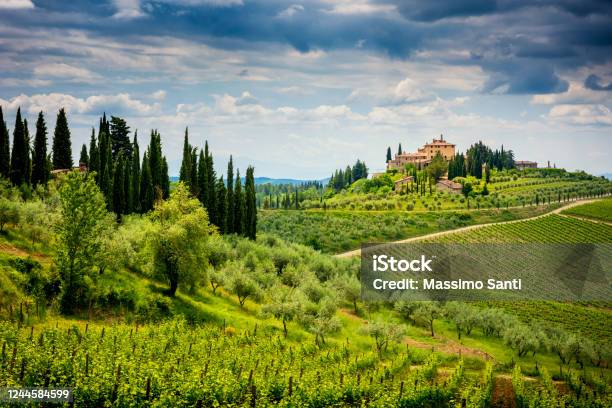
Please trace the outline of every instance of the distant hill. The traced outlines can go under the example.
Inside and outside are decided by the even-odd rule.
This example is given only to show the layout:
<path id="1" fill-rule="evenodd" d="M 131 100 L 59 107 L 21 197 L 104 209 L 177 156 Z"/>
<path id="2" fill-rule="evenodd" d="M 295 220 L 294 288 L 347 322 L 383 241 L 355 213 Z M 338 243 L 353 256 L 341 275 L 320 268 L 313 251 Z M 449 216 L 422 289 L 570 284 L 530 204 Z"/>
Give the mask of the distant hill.
<path id="1" fill-rule="evenodd" d="M 255 185 L 268 184 L 278 185 L 281 184 L 288 184 L 297 185 L 311 181 L 317 181 L 326 184 L 329 180 L 329 178 L 318 180 L 289 179 L 281 178 L 257 177 L 256 176 L 255 181 Z M 177 182 L 180 178 L 176 176 L 170 176 L 170 182 Z M 243 184 L 245 179 L 246 178 L 241 177 Z"/>

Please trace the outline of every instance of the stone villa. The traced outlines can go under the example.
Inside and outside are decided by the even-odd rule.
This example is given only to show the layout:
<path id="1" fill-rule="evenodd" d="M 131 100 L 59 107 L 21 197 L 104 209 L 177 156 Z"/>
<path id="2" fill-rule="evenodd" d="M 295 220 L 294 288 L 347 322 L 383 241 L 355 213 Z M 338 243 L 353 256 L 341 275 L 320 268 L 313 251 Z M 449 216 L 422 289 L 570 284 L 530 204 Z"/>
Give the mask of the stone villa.
<path id="1" fill-rule="evenodd" d="M 395 158 L 387 162 L 387 170 L 393 170 L 404 171 L 406 164 L 413 164 L 418 168 L 423 168 L 427 166 L 436 155 L 439 152 L 446 161 L 451 160 L 455 154 L 455 146 L 456 145 L 446 142 L 441 134 L 439 139 L 434 138 L 432 142 L 426 144 L 415 152 L 409 153 L 404 152 L 395 155 Z"/>

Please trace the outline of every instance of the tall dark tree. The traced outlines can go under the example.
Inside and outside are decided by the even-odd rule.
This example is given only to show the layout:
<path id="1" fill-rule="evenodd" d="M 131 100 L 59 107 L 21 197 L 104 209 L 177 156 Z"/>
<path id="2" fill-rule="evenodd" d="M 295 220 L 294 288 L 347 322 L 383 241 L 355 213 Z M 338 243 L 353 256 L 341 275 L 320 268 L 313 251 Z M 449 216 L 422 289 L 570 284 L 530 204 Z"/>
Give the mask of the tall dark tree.
<path id="1" fill-rule="evenodd" d="M 84 165 L 88 167 L 89 167 L 89 155 L 88 153 L 86 144 L 83 144 L 82 147 L 80 154 L 79 163 L 79 165 L 83 164 Z"/>
<path id="2" fill-rule="evenodd" d="M 137 130 L 134 135 L 133 144 L 133 151 L 131 163 L 131 175 L 130 179 L 132 186 L 131 191 L 132 197 L 131 212 L 141 212 L 140 203 L 140 188 L 141 184 L 140 161 L 139 147 L 137 139 Z"/>
<path id="3" fill-rule="evenodd" d="M 256 196 L 254 178 L 254 168 L 250 165 L 247 169 L 245 181 L 245 235 L 254 241 L 256 238 L 257 210 L 256 205 Z"/>
<path id="4" fill-rule="evenodd" d="M 131 171 L 132 167 L 132 158 L 126 158 L 124 161 L 124 179 L 123 177 L 124 184 L 123 186 L 125 199 L 125 203 L 124 214 L 130 214 L 134 212 L 134 207 L 135 199 L 132 181 L 133 176 Z"/>
<path id="5" fill-rule="evenodd" d="M 117 158 L 119 152 L 124 151 L 124 158 L 129 158 L 132 154 L 132 145 L 129 137 L 130 129 L 125 120 L 119 117 L 112 116 L 109 124 L 110 128 L 110 138 L 111 142 L 113 159 Z"/>
<path id="6" fill-rule="evenodd" d="M 41 184 L 46 185 L 50 176 L 48 169 L 47 156 L 47 129 L 43 113 L 44 112 L 40 111 L 38 117 L 36 124 L 36 130 L 32 158 L 32 173 L 31 177 L 32 183 L 34 186 Z"/>
<path id="7" fill-rule="evenodd" d="M 199 188 L 198 179 L 198 155 L 196 147 L 192 147 L 191 156 L 191 167 L 190 182 L 192 193 L 195 197 L 198 197 Z"/>
<path id="8" fill-rule="evenodd" d="M 205 143 L 205 150 L 206 170 L 208 177 L 208 194 L 206 206 L 208 210 L 209 218 L 216 226 L 218 221 L 216 211 L 216 195 L 215 191 L 216 183 L 216 174 L 214 168 L 213 158 L 212 154 L 209 150 L 207 140 Z"/>
<path id="9" fill-rule="evenodd" d="M 400 142 L 398 148 L 398 152 L 397 154 L 399 155 L 403 153 L 401 144 Z"/>
<path id="10" fill-rule="evenodd" d="M 25 163 L 24 169 L 25 183 L 29 185 L 31 184 L 31 170 L 32 166 L 31 153 L 31 141 L 27 119 L 24 119 L 23 123 L 24 127 L 24 136 L 26 148 Z"/>
<path id="11" fill-rule="evenodd" d="M 2 107 L 0 105 L 0 177 L 9 178 L 10 174 L 10 148 L 9 133 L 3 115 Z"/>
<path id="12" fill-rule="evenodd" d="M 28 170 L 27 168 L 29 159 L 29 147 L 27 144 L 26 133 L 21 115 L 20 109 L 18 107 L 13 134 L 13 142 L 11 159 L 10 164 L 10 179 L 13 184 L 17 186 L 27 182 L 27 178 L 26 174 Z"/>
<path id="13" fill-rule="evenodd" d="M 100 157 L 97 142 L 95 135 L 95 131 L 92 127 L 92 131 L 90 139 L 89 155 L 89 159 L 88 172 L 94 172 L 99 173 L 100 165 Z M 97 175 L 95 179 L 98 179 Z"/>
<path id="14" fill-rule="evenodd" d="M 227 206 L 227 217 L 226 222 L 227 226 L 226 228 L 228 233 L 233 233 L 235 229 L 234 227 L 235 207 L 234 196 L 234 192 L 233 163 L 233 159 L 231 155 L 227 167 L 227 200 L 226 198 Z"/>
<path id="15" fill-rule="evenodd" d="M 208 194 L 208 190 L 209 182 L 208 184 L 207 162 L 206 158 L 202 149 L 200 149 L 199 159 L 198 164 L 198 198 L 205 208 L 207 204 Z"/>
<path id="16" fill-rule="evenodd" d="M 156 194 L 159 189 L 159 193 L 163 195 L 162 186 L 162 162 L 161 141 L 161 137 L 157 130 L 152 130 L 151 137 L 148 152 L 149 164 L 151 172 L 151 177 Z"/>
<path id="17" fill-rule="evenodd" d="M 386 157 L 386 162 L 390 162 L 388 161 L 392 160 L 392 156 L 391 149 L 392 148 L 388 147 Z"/>
<path id="18" fill-rule="evenodd" d="M 52 145 L 53 167 L 55 169 L 71 169 L 73 166 L 72 149 L 71 138 L 65 111 L 63 107 L 58 113 L 56 123 Z"/>
<path id="19" fill-rule="evenodd" d="M 161 166 L 161 177 L 160 186 L 162 194 L 162 197 L 164 200 L 169 198 L 170 194 L 170 186 L 169 173 L 168 164 L 165 156 L 163 156 Z"/>
<path id="20" fill-rule="evenodd" d="M 121 214 L 125 213 L 126 204 L 125 189 L 125 174 L 124 170 L 125 164 L 124 154 L 123 151 L 120 151 L 115 162 L 113 174 L 113 179 L 112 204 L 112 208 L 119 218 Z"/>
<path id="21" fill-rule="evenodd" d="M 244 232 L 245 211 L 244 204 L 244 199 L 242 191 L 242 185 L 240 177 L 240 173 L 237 169 L 236 176 L 234 195 L 234 232 L 240 235 Z"/>
<path id="22" fill-rule="evenodd" d="M 221 234 L 225 234 L 227 231 L 227 192 L 224 181 L 223 176 L 220 176 L 217 182 L 216 188 L 216 192 L 217 196 L 216 201 L 217 209 L 216 207 L 217 221 L 217 225 Z"/>
<path id="23" fill-rule="evenodd" d="M 110 176 L 110 170 L 106 168 L 107 164 L 109 161 L 109 153 L 111 150 L 110 144 L 110 140 L 108 135 L 104 130 L 98 133 L 98 141 L 99 145 L 98 149 L 99 157 L 99 171 L 97 177 L 96 176 L 99 186 L 104 194 L 106 186 L 103 179 L 106 170 Z M 103 124 L 101 127 L 104 128 Z"/>
<path id="24" fill-rule="evenodd" d="M 184 138 L 183 155 L 179 175 L 179 181 L 183 182 L 189 189 L 193 194 L 193 187 L 191 182 L 192 168 L 192 147 L 189 143 L 188 134 L 188 128 L 185 129 Z"/>
<path id="25" fill-rule="evenodd" d="M 148 151 L 145 151 L 143 158 L 142 165 L 141 175 L 140 194 L 140 200 L 141 212 L 145 213 L 153 209 L 155 197 L 154 189 L 148 155 Z"/>
<path id="26" fill-rule="evenodd" d="M 103 167 L 103 173 L 101 178 L 100 187 L 104 196 L 106 200 L 108 209 L 112 209 L 113 201 L 113 189 L 112 182 L 114 178 L 113 172 L 114 168 L 113 169 L 112 154 L 111 145 L 108 137 L 105 137 L 107 143 L 105 144 L 106 152 L 104 156 L 105 163 Z"/>

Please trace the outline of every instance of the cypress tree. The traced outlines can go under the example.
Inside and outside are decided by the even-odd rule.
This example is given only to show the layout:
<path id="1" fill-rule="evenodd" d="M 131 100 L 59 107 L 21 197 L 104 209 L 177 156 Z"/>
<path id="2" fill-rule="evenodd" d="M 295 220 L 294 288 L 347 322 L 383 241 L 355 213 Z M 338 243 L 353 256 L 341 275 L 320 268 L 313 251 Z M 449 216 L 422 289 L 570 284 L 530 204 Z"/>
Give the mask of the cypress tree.
<path id="1" fill-rule="evenodd" d="M 49 179 L 49 175 L 47 161 L 47 129 L 43 113 L 44 112 L 40 111 L 38 117 L 36 124 L 36 131 L 34 143 L 32 162 L 32 174 L 31 179 L 34 186 L 39 184 L 46 185 Z"/>
<path id="2" fill-rule="evenodd" d="M 151 134 L 151 138 L 148 150 L 149 165 L 151 173 L 151 178 L 155 194 L 155 198 L 157 199 L 159 194 L 160 198 L 164 196 L 164 191 L 162 187 L 162 165 L 161 142 L 161 136 L 155 129 Z"/>
<path id="3" fill-rule="evenodd" d="M 24 157 L 25 161 L 24 171 L 25 183 L 29 185 L 31 184 L 31 172 L 32 168 L 31 151 L 31 141 L 27 119 L 24 119 L 23 123 L 24 125 L 24 137 L 26 149 L 26 153 Z"/>
<path id="4" fill-rule="evenodd" d="M 235 207 L 234 196 L 233 198 L 234 193 L 233 164 L 233 160 L 231 154 L 230 157 L 227 168 L 227 193 L 226 197 L 227 208 L 226 229 L 228 233 L 233 233 L 235 230 L 234 225 Z"/>
<path id="5" fill-rule="evenodd" d="M 220 176 L 217 182 L 216 190 L 217 196 L 216 203 L 217 207 L 216 210 L 219 232 L 223 234 L 227 233 L 227 213 L 226 196 L 227 192 L 224 181 L 223 176 Z"/>
<path id="6" fill-rule="evenodd" d="M 205 208 L 207 204 L 208 190 L 208 177 L 206 163 L 206 158 L 202 149 L 200 149 L 200 152 L 198 166 L 198 196 L 199 200 Z"/>
<path id="7" fill-rule="evenodd" d="M 92 132 L 90 140 L 89 156 L 89 160 L 88 171 L 95 172 L 99 175 L 100 165 L 100 156 L 95 135 L 95 131 L 92 127 Z M 96 174 L 96 179 L 98 179 L 98 177 Z"/>
<path id="8" fill-rule="evenodd" d="M 28 163 L 27 155 L 29 154 L 26 140 L 26 136 L 23 122 L 21 116 L 20 108 L 19 107 L 16 116 L 15 125 L 13 133 L 13 144 L 10 165 L 10 180 L 14 185 L 19 186 L 25 182 L 26 182 L 26 167 Z"/>
<path id="9" fill-rule="evenodd" d="M 401 143 L 399 143 L 398 150 L 398 155 L 402 154 L 402 148 Z"/>
<path id="10" fill-rule="evenodd" d="M 237 170 L 236 177 L 234 195 L 234 232 L 240 235 L 244 233 L 244 219 L 245 217 L 244 200 L 239 170 Z"/>
<path id="11" fill-rule="evenodd" d="M 191 167 L 190 182 L 192 193 L 195 197 L 198 197 L 198 191 L 199 187 L 198 182 L 198 162 L 197 148 L 192 146 L 191 155 Z"/>
<path id="12" fill-rule="evenodd" d="M 130 129 L 125 120 L 119 117 L 111 116 L 111 120 L 107 125 L 111 143 L 113 159 L 116 159 L 122 150 L 124 153 L 124 158 L 129 158 L 132 154 L 132 146 L 129 137 Z"/>
<path id="13" fill-rule="evenodd" d="M 254 178 L 254 167 L 249 166 L 246 173 L 245 186 L 245 235 L 252 240 L 256 240 L 256 225 L 257 221 L 256 196 Z M 299 204 L 297 202 L 297 188 L 296 191 L 296 208 Z"/>
<path id="14" fill-rule="evenodd" d="M 134 198 L 132 180 L 132 175 L 131 171 L 132 165 L 131 166 L 132 159 L 126 158 L 123 165 L 124 171 L 124 178 L 123 176 L 124 183 L 123 187 L 124 191 L 125 203 L 124 213 L 129 214 L 133 212 L 134 206 Z"/>
<path id="15" fill-rule="evenodd" d="M 211 152 L 209 152 L 207 140 L 205 143 L 205 149 L 206 171 L 208 178 L 208 185 L 207 189 L 208 191 L 207 202 L 206 206 L 208 210 L 209 218 L 216 226 L 218 221 L 216 210 L 216 195 L 215 191 L 216 183 L 216 175 L 214 170 L 213 157 Z"/>
<path id="16" fill-rule="evenodd" d="M 141 212 L 145 213 L 153 209 L 154 199 L 154 189 L 152 180 L 150 167 L 148 155 L 148 151 L 145 151 L 143 158 L 141 174 L 140 195 L 140 202 Z"/>
<path id="17" fill-rule="evenodd" d="M 2 107 L 0 105 L 0 177 L 9 178 L 10 174 L 10 148 L 9 133 L 3 115 Z"/>
<path id="18" fill-rule="evenodd" d="M 73 167 L 72 150 L 70 132 L 64 108 L 61 108 L 57 116 L 57 117 L 52 146 L 53 164 L 54 169 L 70 169 Z"/>
<path id="19" fill-rule="evenodd" d="M 140 176 L 140 166 L 139 147 L 137 139 L 137 130 L 134 135 L 133 146 L 133 153 L 131 163 L 130 180 L 132 185 L 131 189 L 132 199 L 132 203 L 131 212 L 141 212 L 140 203 L 140 187 L 141 183 Z"/>
<path id="20" fill-rule="evenodd" d="M 82 163 L 83 164 L 88 167 L 89 167 L 89 157 L 86 144 L 83 144 L 82 147 L 80 155 L 79 163 L 79 167 Z"/>
<path id="21" fill-rule="evenodd" d="M 98 150 L 99 156 L 99 163 L 98 183 L 102 191 L 105 192 L 106 190 L 106 186 L 103 179 L 106 170 L 106 166 L 109 160 L 107 156 L 109 155 L 110 147 L 109 145 L 110 143 L 108 134 L 104 131 L 101 131 L 98 136 L 98 140 L 99 146 Z"/>
<path id="22" fill-rule="evenodd" d="M 188 128 L 186 128 L 184 135 L 184 141 L 182 161 L 179 176 L 179 180 L 182 182 L 193 192 L 191 181 L 192 167 L 192 149 L 188 139 Z"/>
<path id="23" fill-rule="evenodd" d="M 392 155 L 390 147 L 388 147 L 386 157 L 386 162 L 390 162 L 388 161 L 392 160 Z"/>
<path id="24" fill-rule="evenodd" d="M 125 196 L 125 191 L 124 187 L 125 183 L 124 176 L 124 156 L 122 150 L 118 155 L 115 164 L 113 174 L 112 207 L 118 218 L 125 212 L 126 203 Z"/>
<path id="25" fill-rule="evenodd" d="M 110 143 L 108 143 L 108 137 L 104 137 L 107 141 L 106 145 L 105 162 L 100 186 L 106 200 L 108 209 L 111 210 L 113 202 L 113 189 L 112 182 L 114 177 L 113 175 L 112 152 Z"/>
<path id="26" fill-rule="evenodd" d="M 162 157 L 161 170 L 161 179 L 160 184 L 161 182 L 160 189 L 161 187 L 162 197 L 164 199 L 168 199 L 170 194 L 170 184 L 169 179 L 168 166 L 167 161 L 165 156 Z"/>

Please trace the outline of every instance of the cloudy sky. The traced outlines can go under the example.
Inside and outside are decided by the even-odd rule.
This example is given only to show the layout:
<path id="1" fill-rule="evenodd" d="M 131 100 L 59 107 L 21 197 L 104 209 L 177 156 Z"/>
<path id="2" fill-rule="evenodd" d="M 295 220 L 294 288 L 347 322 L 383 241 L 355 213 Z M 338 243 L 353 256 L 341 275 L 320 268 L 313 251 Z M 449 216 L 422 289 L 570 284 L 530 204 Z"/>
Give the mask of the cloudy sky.
<path id="1" fill-rule="evenodd" d="M 612 171 L 612 3 L 594 0 L 482 1 L 311 0 L 307 1 L 251 0 L 0 0 L 0 103 L 11 131 L 16 110 L 19 105 L 33 125 L 37 112 L 43 109 L 52 129 L 59 106 L 68 109 L 75 157 L 103 112 L 126 118 L 132 129 L 138 129 L 142 146 L 152 128 L 159 129 L 173 175 L 178 173 L 183 131 L 188 125 L 192 143 L 201 146 L 207 138 L 221 170 L 231 152 L 241 168 L 254 163 L 257 176 L 321 178 L 361 157 L 373 171 L 384 167 L 385 147 L 412 149 L 442 133 L 463 151 L 476 140 L 513 149 L 517 159 L 554 163 L 570 169 L 580 168 L 596 174 Z"/>

